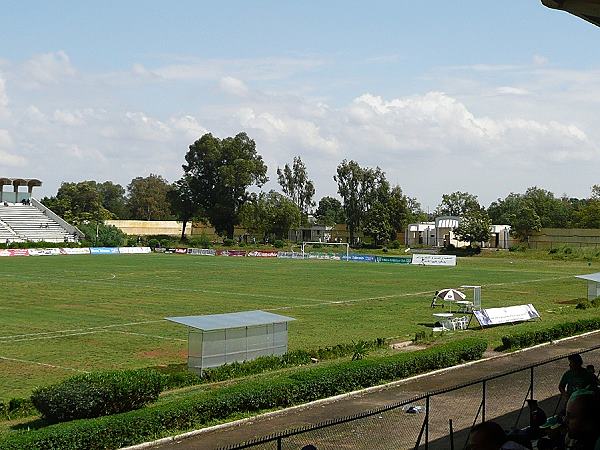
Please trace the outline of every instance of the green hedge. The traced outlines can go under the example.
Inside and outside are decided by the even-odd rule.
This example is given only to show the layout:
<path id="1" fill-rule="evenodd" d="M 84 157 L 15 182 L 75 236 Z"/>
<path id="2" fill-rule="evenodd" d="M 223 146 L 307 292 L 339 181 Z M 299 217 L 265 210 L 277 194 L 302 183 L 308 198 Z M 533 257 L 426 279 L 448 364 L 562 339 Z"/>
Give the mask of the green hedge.
<path id="1" fill-rule="evenodd" d="M 139 370 L 97 372 L 74 376 L 60 383 L 36 389 L 31 396 L 31 401 L 41 414 L 43 418 L 51 422 L 59 422 L 84 418 L 90 418 L 119 413 L 139 408 L 150 402 L 156 401 L 163 387 L 163 377 L 156 371 L 145 369 Z"/>
<path id="2" fill-rule="evenodd" d="M 276 407 L 284 407 L 334 395 L 429 371 L 438 369 L 481 358 L 488 345 L 484 340 L 471 338 L 450 343 L 420 351 L 398 354 L 393 356 L 344 362 L 327 366 L 317 366 L 287 375 L 281 375 L 267 379 L 248 380 L 235 385 L 211 391 L 192 394 L 184 399 L 175 399 L 166 403 L 112 416 L 70 422 L 49 426 L 40 430 L 10 434 L 0 442 L 0 450 L 18 449 L 113 449 L 149 440 L 175 432 L 200 427 L 211 421 L 224 419 L 236 413 L 253 412 Z"/>
<path id="3" fill-rule="evenodd" d="M 30 399 L 20 398 L 13 398 L 6 402 L 0 401 L 0 419 L 7 420 L 11 420 L 17 418 L 26 417 L 34 415 L 37 415 L 38 412 L 35 408 Z"/>
<path id="4" fill-rule="evenodd" d="M 595 319 L 583 319 L 573 322 L 567 322 L 551 326 L 536 330 L 513 333 L 502 337 L 503 348 L 508 350 L 522 348 L 558 339 L 575 335 L 586 332 L 600 329 L 600 318 Z"/>

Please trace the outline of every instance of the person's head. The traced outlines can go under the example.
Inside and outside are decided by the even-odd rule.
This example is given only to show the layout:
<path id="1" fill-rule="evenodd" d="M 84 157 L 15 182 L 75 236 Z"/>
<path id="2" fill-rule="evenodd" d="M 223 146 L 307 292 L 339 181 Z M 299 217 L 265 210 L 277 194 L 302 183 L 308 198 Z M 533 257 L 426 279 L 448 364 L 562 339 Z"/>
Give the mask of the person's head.
<path id="1" fill-rule="evenodd" d="M 594 365 L 589 364 L 589 365 L 586 366 L 586 368 L 591 374 L 595 374 L 595 369 Z"/>
<path id="2" fill-rule="evenodd" d="M 471 430 L 468 448 L 470 450 L 499 450 L 506 440 L 506 434 L 502 427 L 496 423 L 490 421 L 488 422 L 483 422 L 474 426 Z"/>
<path id="3" fill-rule="evenodd" d="M 574 392 L 567 404 L 566 411 L 566 422 L 569 438 L 574 439 L 583 440 L 592 438 L 598 435 L 598 423 L 600 419 L 600 405 L 597 397 L 592 391 L 580 390 Z"/>
<path id="4" fill-rule="evenodd" d="M 573 354 L 573 355 L 568 356 L 569 365 L 570 369 L 574 369 L 581 368 L 583 364 L 583 361 L 581 355 L 577 354 Z"/>

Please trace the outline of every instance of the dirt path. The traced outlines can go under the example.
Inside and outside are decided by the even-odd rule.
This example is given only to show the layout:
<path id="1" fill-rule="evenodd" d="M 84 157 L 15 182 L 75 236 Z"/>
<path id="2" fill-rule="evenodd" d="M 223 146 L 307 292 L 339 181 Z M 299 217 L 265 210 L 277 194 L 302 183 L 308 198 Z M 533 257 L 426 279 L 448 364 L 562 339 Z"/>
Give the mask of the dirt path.
<path id="1" fill-rule="evenodd" d="M 412 398 L 430 391 L 440 390 L 529 365 L 571 352 L 579 351 L 600 344 L 600 332 L 518 353 L 510 354 L 448 370 L 382 386 L 339 399 L 283 410 L 274 414 L 256 417 L 249 421 L 234 423 L 215 429 L 209 429 L 191 438 L 151 447 L 156 449 L 169 450 L 215 449 L 265 436 L 283 431 L 355 414 Z M 411 415 L 398 410 L 378 416 L 373 420 L 348 424 L 346 434 L 343 427 L 303 437 L 321 444 L 318 448 L 409 448 L 409 441 L 413 446 L 423 420 L 423 414 Z M 448 432 L 448 416 L 454 417 L 454 429 L 458 431 L 468 428 L 474 419 L 481 400 L 481 385 L 462 389 L 434 398 L 430 407 L 431 425 L 430 441 L 438 439 L 441 443 Z M 529 385 L 529 371 L 500 378 L 488 385 L 486 410 L 489 418 L 499 418 L 508 429 L 512 425 L 520 408 Z M 550 416 L 555 404 L 553 400 L 561 373 L 568 368 L 564 360 L 544 367 L 536 375 L 535 398 L 546 400 L 545 404 Z M 587 362 L 600 366 L 600 351 L 595 351 L 587 355 Z M 283 448 L 299 448 L 309 442 L 299 442 L 295 445 Z M 271 445 L 264 445 L 260 449 L 275 448 Z M 443 448 L 443 443 L 436 448 Z"/>

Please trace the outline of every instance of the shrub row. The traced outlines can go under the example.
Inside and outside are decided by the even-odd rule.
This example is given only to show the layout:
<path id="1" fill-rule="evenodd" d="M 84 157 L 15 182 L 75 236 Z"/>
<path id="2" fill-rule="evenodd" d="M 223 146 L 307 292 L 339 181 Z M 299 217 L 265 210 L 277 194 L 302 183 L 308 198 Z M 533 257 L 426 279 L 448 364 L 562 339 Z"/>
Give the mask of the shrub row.
<path id="1" fill-rule="evenodd" d="M 296 366 L 310 364 L 313 358 L 320 360 L 328 360 L 353 355 L 359 352 L 363 354 L 375 349 L 386 347 L 388 342 L 384 337 L 371 340 L 340 344 L 308 350 L 295 350 L 280 356 L 265 356 L 249 361 L 226 364 L 222 366 L 205 370 L 201 378 L 188 370 L 187 366 L 181 365 L 154 368 L 163 374 L 163 385 L 165 389 L 170 389 L 210 382 L 222 381 Z"/>
<path id="2" fill-rule="evenodd" d="M 546 342 L 565 337 L 571 336 L 585 332 L 592 331 L 600 329 L 600 318 L 595 319 L 583 319 L 573 322 L 567 322 L 531 331 L 525 331 L 503 336 L 502 339 L 503 348 L 507 350 L 526 347 Z"/>
<path id="3" fill-rule="evenodd" d="M 36 431 L 21 432 L 9 435 L 0 442 L 0 450 L 18 449 L 109 449 L 123 447 L 178 431 L 201 426 L 211 421 L 224 419 L 236 413 L 251 412 L 277 407 L 284 407 L 334 395 L 433 370 L 480 358 L 487 347 L 487 342 L 472 338 L 454 342 L 425 350 L 385 357 L 344 362 L 327 366 L 315 366 L 286 376 L 282 375 L 268 379 L 248 380 L 233 386 L 195 394 L 155 406 L 116 415 L 53 425 Z"/>
<path id="4" fill-rule="evenodd" d="M 163 377 L 156 371 L 145 369 L 139 370 L 97 372 L 74 376 L 60 383 L 36 389 L 31 396 L 31 400 L 44 419 L 50 422 L 59 422 L 83 418 L 90 418 L 119 413 L 139 408 L 150 402 L 156 401 L 163 387 Z"/>

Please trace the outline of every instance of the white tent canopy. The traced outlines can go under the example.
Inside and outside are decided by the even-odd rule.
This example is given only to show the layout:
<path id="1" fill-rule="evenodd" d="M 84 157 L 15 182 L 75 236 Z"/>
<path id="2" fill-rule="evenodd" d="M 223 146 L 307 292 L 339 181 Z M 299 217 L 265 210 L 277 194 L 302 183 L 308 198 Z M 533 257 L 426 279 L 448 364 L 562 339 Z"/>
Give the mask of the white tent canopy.
<path id="1" fill-rule="evenodd" d="M 576 278 L 582 279 L 588 281 L 588 300 L 592 300 L 600 296 L 600 272 L 596 273 L 589 274 L 576 276 Z"/>

